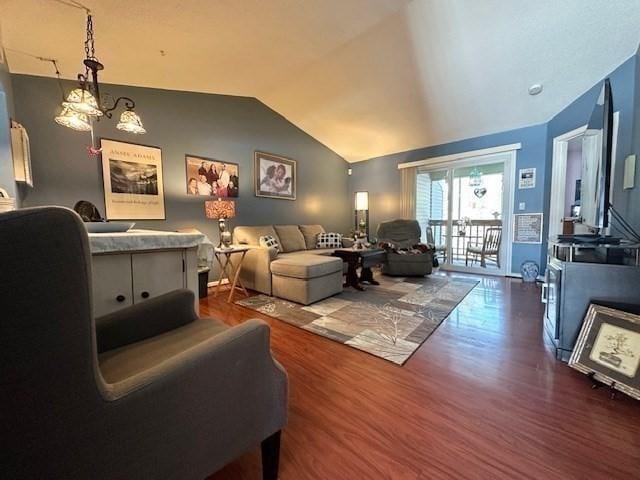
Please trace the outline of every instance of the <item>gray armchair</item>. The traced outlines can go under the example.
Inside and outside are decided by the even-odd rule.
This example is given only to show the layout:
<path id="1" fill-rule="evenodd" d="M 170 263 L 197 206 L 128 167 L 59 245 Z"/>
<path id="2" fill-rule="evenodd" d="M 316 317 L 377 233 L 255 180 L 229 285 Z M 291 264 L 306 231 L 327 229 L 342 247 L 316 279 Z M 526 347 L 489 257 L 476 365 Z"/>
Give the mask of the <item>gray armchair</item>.
<path id="1" fill-rule="evenodd" d="M 215 319 L 198 319 L 193 310 L 193 294 L 187 290 L 176 291 L 93 321 L 91 297 L 91 263 L 86 231 L 79 217 L 68 208 L 45 207 L 0 214 L 0 379 L 0 423 L 4 440 L 0 455 L 3 474 L 9 478 L 122 479 L 202 479 L 251 448 L 262 442 L 263 478 L 277 478 L 279 436 L 287 417 L 287 380 L 285 372 L 271 356 L 268 325 L 253 319 L 231 329 Z"/>
<path id="2" fill-rule="evenodd" d="M 412 249 L 415 245 L 420 244 L 421 236 L 421 229 L 418 221 L 406 219 L 398 219 L 380 223 L 377 229 L 376 235 L 379 243 L 388 243 L 393 245 L 397 249 Z M 433 265 L 433 250 L 429 250 L 419 254 L 406 254 L 388 251 L 386 262 L 382 267 L 382 273 L 387 275 L 400 276 L 423 276 L 431 273 Z"/>

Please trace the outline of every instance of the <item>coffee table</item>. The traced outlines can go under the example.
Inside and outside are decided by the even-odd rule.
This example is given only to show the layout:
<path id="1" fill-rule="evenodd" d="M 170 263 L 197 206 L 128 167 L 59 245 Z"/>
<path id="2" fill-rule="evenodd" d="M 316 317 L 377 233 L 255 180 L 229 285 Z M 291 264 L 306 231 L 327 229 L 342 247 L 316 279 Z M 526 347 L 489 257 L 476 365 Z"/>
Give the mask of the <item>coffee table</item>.
<path id="1" fill-rule="evenodd" d="M 385 250 L 377 248 L 369 249 L 336 249 L 332 255 L 341 258 L 348 266 L 346 281 L 343 286 L 346 287 L 351 286 L 358 290 L 363 291 L 365 288 L 360 284 L 364 282 L 373 285 L 380 285 L 373 277 L 371 267 L 383 263 L 386 259 L 386 254 Z M 361 270 L 359 276 L 357 270 L 360 266 Z"/>

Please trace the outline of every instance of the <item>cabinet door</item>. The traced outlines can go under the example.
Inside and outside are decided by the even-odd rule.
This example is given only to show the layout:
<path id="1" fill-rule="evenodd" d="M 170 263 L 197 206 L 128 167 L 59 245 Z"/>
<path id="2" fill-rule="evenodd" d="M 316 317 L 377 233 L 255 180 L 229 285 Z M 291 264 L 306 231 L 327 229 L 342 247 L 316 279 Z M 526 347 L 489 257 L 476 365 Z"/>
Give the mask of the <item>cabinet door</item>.
<path id="1" fill-rule="evenodd" d="M 93 286 L 93 293 L 94 315 L 99 316 L 107 314 L 133 304 L 132 291 L 132 280 L 131 255 L 127 254 L 118 254 L 116 255 L 96 255 L 92 256 Z"/>
<path id="2" fill-rule="evenodd" d="M 135 304 L 177 289 L 185 288 L 185 279 L 183 257 L 183 250 L 173 250 L 157 252 L 136 254 L 132 254 L 133 288 L 133 302 Z"/>

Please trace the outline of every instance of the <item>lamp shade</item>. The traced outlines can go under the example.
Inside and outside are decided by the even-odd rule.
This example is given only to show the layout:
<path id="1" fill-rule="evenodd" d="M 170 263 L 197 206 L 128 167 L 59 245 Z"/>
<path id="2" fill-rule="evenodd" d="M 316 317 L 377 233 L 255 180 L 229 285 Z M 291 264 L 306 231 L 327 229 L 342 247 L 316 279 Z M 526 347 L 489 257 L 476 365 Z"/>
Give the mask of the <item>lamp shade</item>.
<path id="1" fill-rule="evenodd" d="M 88 115 L 101 116 L 104 114 L 100 110 L 95 97 L 86 89 L 82 88 L 77 88 L 72 90 L 67 97 L 66 101 L 63 102 L 63 106 L 71 109 L 76 112 Z"/>
<path id="2" fill-rule="evenodd" d="M 62 112 L 53 119 L 59 124 L 77 131 L 91 131 L 91 126 L 88 116 L 85 114 L 76 112 L 67 107 L 63 107 Z"/>
<path id="3" fill-rule="evenodd" d="M 205 203 L 205 209 L 206 217 L 212 219 L 227 219 L 235 217 L 235 202 L 232 200 L 225 200 L 217 199 L 219 200 L 207 201 Z"/>
<path id="4" fill-rule="evenodd" d="M 355 197 L 355 210 L 362 211 L 368 210 L 368 192 L 364 191 L 360 192 L 356 192 Z"/>
<path id="5" fill-rule="evenodd" d="M 116 126 L 117 129 L 131 133 L 138 134 L 142 134 L 146 133 L 146 131 L 139 116 L 132 110 L 126 110 L 121 114 L 119 122 Z"/>

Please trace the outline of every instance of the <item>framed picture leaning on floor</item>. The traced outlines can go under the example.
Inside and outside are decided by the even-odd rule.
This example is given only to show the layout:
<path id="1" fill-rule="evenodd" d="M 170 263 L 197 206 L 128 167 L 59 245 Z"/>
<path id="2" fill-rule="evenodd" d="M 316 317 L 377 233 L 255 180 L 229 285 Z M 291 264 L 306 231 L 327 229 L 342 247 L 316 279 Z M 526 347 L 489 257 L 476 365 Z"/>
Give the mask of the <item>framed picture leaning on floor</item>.
<path id="1" fill-rule="evenodd" d="M 103 179 L 105 202 L 105 212 L 107 220 L 165 220 L 165 211 L 162 166 L 162 152 L 160 148 L 106 139 L 101 139 L 101 151 Z"/>
<path id="2" fill-rule="evenodd" d="M 569 362 L 569 366 L 594 377 L 593 378 L 634 398 L 640 400 L 640 316 L 607 307 L 591 304 L 588 310 L 580 333 Z"/>

